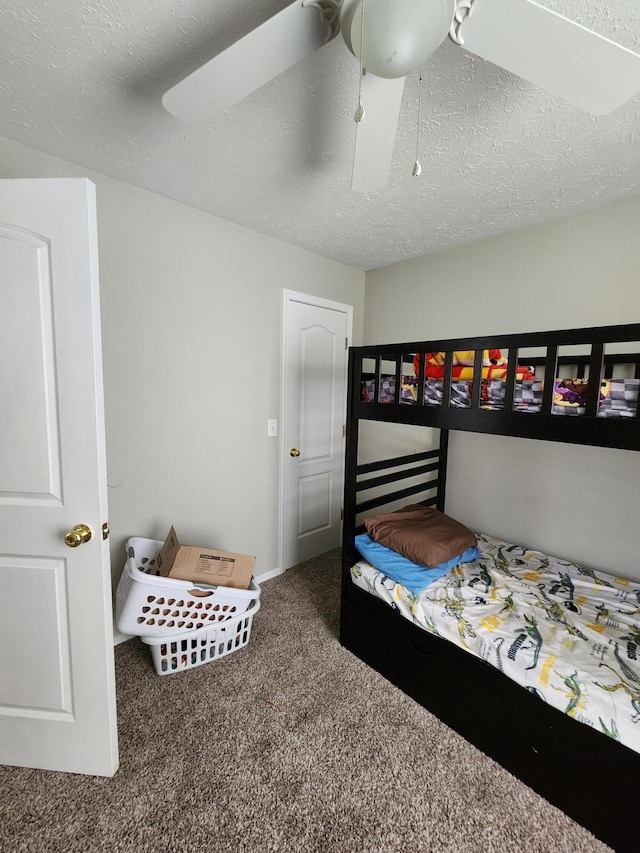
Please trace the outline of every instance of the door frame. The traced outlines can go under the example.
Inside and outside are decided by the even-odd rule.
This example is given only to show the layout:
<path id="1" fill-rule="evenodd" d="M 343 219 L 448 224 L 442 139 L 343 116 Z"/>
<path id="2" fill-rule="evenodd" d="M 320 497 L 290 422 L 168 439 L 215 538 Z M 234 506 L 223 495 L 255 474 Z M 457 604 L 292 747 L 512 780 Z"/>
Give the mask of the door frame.
<path id="1" fill-rule="evenodd" d="M 287 432 L 286 427 L 288 372 L 286 361 L 286 342 L 289 329 L 289 307 L 292 302 L 301 303 L 315 307 L 328 309 L 345 314 L 349 346 L 353 346 L 353 318 L 354 306 L 314 295 L 283 288 L 282 293 L 281 359 L 280 393 L 279 465 L 279 514 L 278 537 L 278 568 L 274 573 L 269 573 L 269 577 L 284 573 L 285 513 L 285 468 L 287 448 L 285 440 Z M 344 486 L 344 451 L 342 455 L 341 482 Z M 342 416 L 346 424 L 346 408 L 347 400 L 345 395 Z M 348 375 L 348 358 L 345 358 L 345 388 Z"/>

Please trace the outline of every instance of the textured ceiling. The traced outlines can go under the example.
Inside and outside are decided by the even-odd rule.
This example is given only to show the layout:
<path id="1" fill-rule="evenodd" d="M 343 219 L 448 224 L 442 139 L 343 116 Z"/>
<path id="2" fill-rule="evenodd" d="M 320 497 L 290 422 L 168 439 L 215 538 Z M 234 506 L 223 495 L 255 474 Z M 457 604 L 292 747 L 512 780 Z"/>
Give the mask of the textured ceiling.
<path id="1" fill-rule="evenodd" d="M 161 93 L 215 54 L 288 4 L 289 0 L 53 0 L 0 0 L 0 135 L 196 207 L 350 265 L 365 270 L 640 193 L 640 96 L 606 117 L 592 118 L 446 41 L 423 68 L 420 178 L 410 176 L 416 152 L 417 75 L 407 81 L 389 185 L 382 191 L 359 196 L 349 189 L 354 129 L 352 117 L 357 96 L 357 64 L 338 38 L 219 117 L 209 129 L 184 126 L 162 109 Z M 621 0 L 539 0 L 537 1 L 640 53 L 640 4 Z"/>

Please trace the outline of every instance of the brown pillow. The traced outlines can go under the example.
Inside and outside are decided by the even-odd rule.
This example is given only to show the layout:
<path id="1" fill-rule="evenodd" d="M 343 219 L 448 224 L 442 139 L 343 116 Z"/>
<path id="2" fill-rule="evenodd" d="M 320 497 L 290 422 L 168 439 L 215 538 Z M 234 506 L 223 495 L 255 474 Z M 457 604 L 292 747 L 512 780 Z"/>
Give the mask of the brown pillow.
<path id="1" fill-rule="evenodd" d="M 477 545 L 477 540 L 475 534 L 459 522 L 435 509 L 418 504 L 405 506 L 400 510 L 371 517 L 364 520 L 366 528 L 372 539 L 397 552 L 414 563 L 432 568 L 459 555 L 468 548 Z"/>

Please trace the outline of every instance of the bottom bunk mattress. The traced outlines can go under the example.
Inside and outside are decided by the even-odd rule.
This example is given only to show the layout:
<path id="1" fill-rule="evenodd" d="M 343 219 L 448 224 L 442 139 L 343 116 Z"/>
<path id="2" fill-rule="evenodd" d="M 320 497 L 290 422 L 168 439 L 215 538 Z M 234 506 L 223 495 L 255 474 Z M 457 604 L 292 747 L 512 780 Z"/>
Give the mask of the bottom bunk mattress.
<path id="1" fill-rule="evenodd" d="M 484 535 L 478 534 L 479 558 L 456 567 L 416 595 L 363 560 L 351 567 L 352 582 L 380 598 L 422 628 L 453 643 L 497 668 L 546 703 L 640 753 L 640 667 L 637 658 L 640 635 L 640 584 L 606 574 Z"/>

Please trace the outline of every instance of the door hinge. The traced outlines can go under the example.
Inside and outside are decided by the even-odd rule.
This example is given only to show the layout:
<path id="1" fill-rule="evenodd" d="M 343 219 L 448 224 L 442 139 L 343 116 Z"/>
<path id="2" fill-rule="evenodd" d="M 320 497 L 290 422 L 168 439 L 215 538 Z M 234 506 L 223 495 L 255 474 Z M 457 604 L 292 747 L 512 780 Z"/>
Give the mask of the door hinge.
<path id="1" fill-rule="evenodd" d="M 345 339 L 345 349 L 346 351 L 349 347 L 349 341 L 347 337 Z"/>
<path id="2" fill-rule="evenodd" d="M 109 524 L 110 523 L 106 522 L 102 525 L 102 538 L 103 540 L 107 540 L 110 533 Z"/>
<path id="3" fill-rule="evenodd" d="M 342 434 L 344 438 L 346 435 L 346 425 L 343 425 L 342 430 Z"/>
<path id="4" fill-rule="evenodd" d="M 341 508 L 340 513 L 340 519 L 343 520 L 344 520 L 344 510 L 345 509 Z"/>

